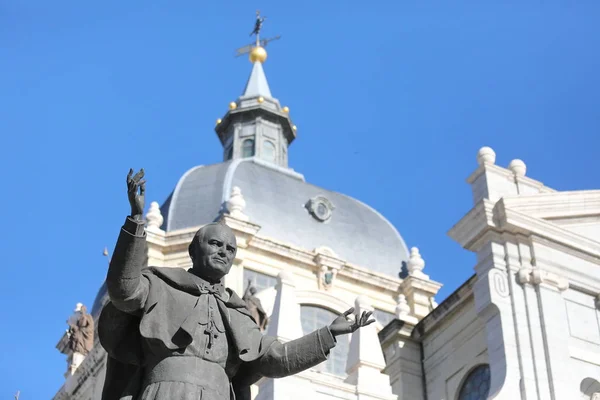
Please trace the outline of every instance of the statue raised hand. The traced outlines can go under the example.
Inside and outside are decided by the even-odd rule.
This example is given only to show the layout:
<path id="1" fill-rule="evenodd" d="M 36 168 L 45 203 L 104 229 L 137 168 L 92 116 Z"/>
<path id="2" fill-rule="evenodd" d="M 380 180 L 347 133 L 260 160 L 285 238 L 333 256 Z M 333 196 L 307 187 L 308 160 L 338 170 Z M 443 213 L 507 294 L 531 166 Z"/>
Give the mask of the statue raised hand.
<path id="1" fill-rule="evenodd" d="M 133 176 L 133 169 L 130 169 L 127 178 L 127 183 L 128 197 L 131 209 L 131 213 L 130 215 L 134 220 L 138 221 L 142 220 L 145 201 L 145 185 L 146 181 L 141 179 L 144 177 L 144 170 L 143 168 Z"/>
<path id="2" fill-rule="evenodd" d="M 368 325 L 376 321 L 374 319 L 370 319 L 371 314 L 372 316 L 372 311 L 367 312 L 363 312 L 360 316 L 355 317 L 354 322 L 348 317 L 354 312 L 354 308 L 351 308 L 345 312 L 334 320 L 329 327 L 329 329 L 333 336 L 337 336 L 352 333 L 358 329 Z"/>

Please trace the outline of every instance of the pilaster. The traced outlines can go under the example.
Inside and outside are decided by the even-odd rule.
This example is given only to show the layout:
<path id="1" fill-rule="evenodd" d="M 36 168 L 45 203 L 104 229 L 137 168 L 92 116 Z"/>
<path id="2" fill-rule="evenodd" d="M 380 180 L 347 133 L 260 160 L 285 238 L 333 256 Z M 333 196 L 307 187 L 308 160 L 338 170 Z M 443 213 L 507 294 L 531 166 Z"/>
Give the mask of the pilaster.
<path id="1" fill-rule="evenodd" d="M 421 319 L 430 313 L 435 304 L 434 297 L 442 286 L 440 283 L 430 280 L 429 276 L 423 273 L 425 263 L 417 247 L 412 247 L 410 251 L 410 256 L 407 267 L 409 275 L 403 281 L 400 286 L 400 293 L 404 295 L 410 307 L 410 314 L 416 318 Z"/>
<path id="2" fill-rule="evenodd" d="M 440 283 L 434 281 L 413 276 L 407 276 L 400 286 L 400 291 L 405 295 L 411 310 L 411 315 L 419 319 L 423 318 L 431 312 L 432 308 L 432 300 L 442 286 Z"/>
<path id="3" fill-rule="evenodd" d="M 281 271 L 277 278 L 278 280 L 276 287 L 277 292 L 270 322 L 267 331 L 267 335 L 274 337 L 281 342 L 285 342 L 296 339 L 303 336 L 301 321 L 300 307 L 296 300 L 294 277 L 292 273 L 288 271 Z M 299 375 L 276 379 L 263 379 L 258 382 L 258 394 L 255 400 L 276 400 L 280 399 L 301 400 L 314 398 L 315 394 L 310 382 L 300 376 Z"/>
<path id="4" fill-rule="evenodd" d="M 294 275 L 288 271 L 281 271 L 277 278 L 276 290 L 277 292 L 269 325 L 267 329 L 267 335 L 277 338 L 280 342 L 285 342 L 296 339 L 303 336 L 301 321 L 300 305 L 296 302 Z"/>
<path id="5" fill-rule="evenodd" d="M 345 381 L 356 386 L 357 399 L 395 399 L 392 393 L 388 376 L 381 372 L 385 367 L 385 362 L 382 350 L 374 323 L 356 330 L 352 335 L 350 343 L 346 370 L 348 375 Z M 370 300 L 365 296 L 358 296 L 355 302 L 355 315 L 359 316 L 364 312 L 374 311 Z"/>
<path id="6" fill-rule="evenodd" d="M 497 399 L 516 399 L 521 397 L 520 379 L 519 346 L 515 330 L 515 321 L 511 296 L 511 280 L 505 259 L 504 245 L 496 242 L 489 242 L 480 249 L 477 255 L 479 261 L 476 267 L 477 279 L 474 285 L 474 294 L 476 311 L 486 324 L 487 341 L 491 375 L 490 397 Z"/>
<path id="7" fill-rule="evenodd" d="M 384 328 L 379 334 L 381 345 L 383 349 L 386 362 L 386 367 L 382 371 L 390 377 L 392 392 L 399 399 L 424 400 L 424 396 L 421 349 L 419 341 L 412 338 L 411 334 L 415 326 L 415 322 L 409 322 L 400 318 L 393 321 Z"/>
<path id="8" fill-rule="evenodd" d="M 531 294 L 532 306 L 536 306 L 539 310 L 539 323 L 529 328 L 536 333 L 540 348 L 544 351 L 539 356 L 539 362 L 543 363 L 545 375 L 539 378 L 540 393 L 547 392 L 550 400 L 557 400 L 570 398 L 574 395 L 574 390 L 569 390 L 571 379 L 571 358 L 566 341 L 570 336 L 564 298 L 561 294 L 570 287 L 568 281 L 564 276 L 546 271 L 540 265 L 529 268 L 522 268 L 518 274 L 518 281 Z"/>

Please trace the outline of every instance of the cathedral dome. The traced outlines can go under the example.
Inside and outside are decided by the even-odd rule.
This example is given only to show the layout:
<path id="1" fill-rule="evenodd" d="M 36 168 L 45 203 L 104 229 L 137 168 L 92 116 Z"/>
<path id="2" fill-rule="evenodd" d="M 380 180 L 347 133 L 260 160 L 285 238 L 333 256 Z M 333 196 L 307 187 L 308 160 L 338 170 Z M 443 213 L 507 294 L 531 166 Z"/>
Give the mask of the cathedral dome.
<path id="1" fill-rule="evenodd" d="M 345 195 L 320 188 L 306 182 L 303 176 L 291 170 L 268 163 L 254 157 L 250 157 L 207 166 L 197 166 L 187 171 L 178 182 L 175 189 L 160 209 L 164 218 L 162 229 L 170 231 L 199 226 L 216 220 L 224 208 L 233 187 L 239 187 L 246 203 L 244 212 L 252 222 L 261 226 L 259 235 L 273 238 L 310 251 L 323 246 L 329 247 L 342 259 L 350 263 L 392 276 L 397 277 L 410 255 L 402 238 L 392 224 L 376 211 L 362 202 Z"/>

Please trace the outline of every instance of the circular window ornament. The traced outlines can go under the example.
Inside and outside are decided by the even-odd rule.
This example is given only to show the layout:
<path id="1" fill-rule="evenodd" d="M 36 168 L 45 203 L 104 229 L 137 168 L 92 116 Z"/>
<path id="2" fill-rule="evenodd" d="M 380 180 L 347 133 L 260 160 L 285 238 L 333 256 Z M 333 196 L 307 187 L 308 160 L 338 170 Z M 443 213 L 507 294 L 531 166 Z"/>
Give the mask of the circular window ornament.
<path id="1" fill-rule="evenodd" d="M 487 400 L 489 393 L 491 380 L 490 375 L 490 369 L 488 364 L 478 366 L 471 371 L 465 380 L 459 392 L 458 400 Z"/>
<path id="2" fill-rule="evenodd" d="M 308 201 L 306 204 L 307 209 L 314 218 L 322 222 L 329 220 L 335 207 L 333 205 L 328 199 L 322 196 L 316 196 Z"/>

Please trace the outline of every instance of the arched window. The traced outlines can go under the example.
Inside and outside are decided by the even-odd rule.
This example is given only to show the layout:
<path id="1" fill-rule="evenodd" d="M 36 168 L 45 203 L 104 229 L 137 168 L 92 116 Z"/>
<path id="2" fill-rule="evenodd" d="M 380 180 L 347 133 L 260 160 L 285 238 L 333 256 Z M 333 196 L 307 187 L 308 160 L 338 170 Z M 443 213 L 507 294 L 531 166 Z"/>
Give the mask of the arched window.
<path id="1" fill-rule="evenodd" d="M 267 161 L 271 162 L 275 162 L 276 154 L 276 150 L 275 145 L 272 141 L 266 140 L 263 142 L 262 151 L 262 158 Z"/>
<path id="2" fill-rule="evenodd" d="M 242 142 L 242 157 L 245 158 L 254 156 L 255 149 L 254 148 L 254 140 L 252 139 L 247 139 Z"/>
<path id="3" fill-rule="evenodd" d="M 344 377 L 346 376 L 346 365 L 349 348 L 348 334 L 336 337 L 337 343 L 331 352 L 327 361 L 315 367 L 315 369 Z M 329 325 L 339 314 L 320 307 L 309 305 L 301 305 L 301 321 L 304 334 L 308 334 Z"/>
<path id="4" fill-rule="evenodd" d="M 471 371 L 463 383 L 459 393 L 458 400 L 487 400 L 489 394 L 491 378 L 490 377 L 490 370 L 488 364 L 484 364 L 478 366 Z"/>

